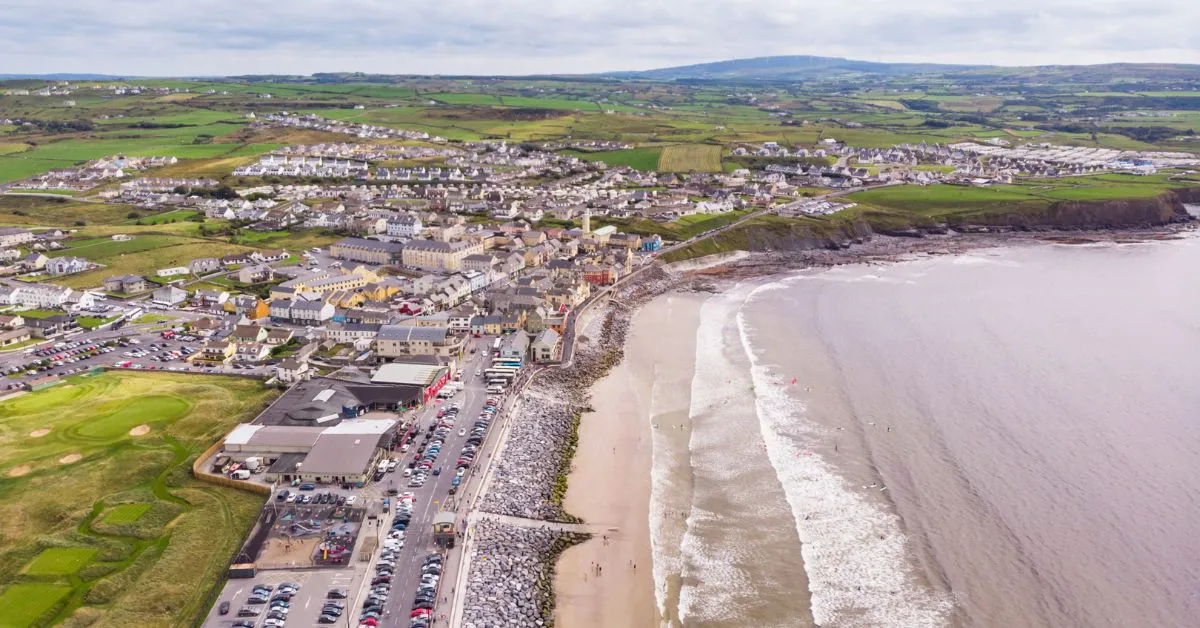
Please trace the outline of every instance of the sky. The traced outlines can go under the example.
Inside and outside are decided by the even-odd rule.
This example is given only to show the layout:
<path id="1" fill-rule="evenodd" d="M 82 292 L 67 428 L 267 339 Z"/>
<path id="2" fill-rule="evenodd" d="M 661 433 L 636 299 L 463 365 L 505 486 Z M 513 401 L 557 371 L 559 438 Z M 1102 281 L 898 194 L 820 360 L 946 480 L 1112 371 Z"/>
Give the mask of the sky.
<path id="1" fill-rule="evenodd" d="M 1132 62 L 1200 63 L 1200 0 L 1004 0 L 857 0 L 845 3 L 827 0 L 454 0 L 415 2 L 388 0 L 190 0 L 179 2 L 140 0 L 5 0 L 0 26 L 0 73 L 95 73 L 148 76 L 197 76 L 355 71 L 394 74 L 497 74 L 582 73 L 646 69 L 746 57 L 804 54 L 878 61 L 1015 65 Z"/>

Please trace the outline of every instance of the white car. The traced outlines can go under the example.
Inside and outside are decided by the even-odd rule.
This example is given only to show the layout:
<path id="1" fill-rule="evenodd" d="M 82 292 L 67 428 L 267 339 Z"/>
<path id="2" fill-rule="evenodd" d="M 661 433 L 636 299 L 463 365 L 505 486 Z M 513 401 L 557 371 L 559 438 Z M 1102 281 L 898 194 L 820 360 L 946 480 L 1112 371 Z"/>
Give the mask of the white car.
<path id="1" fill-rule="evenodd" d="M 357 499 L 357 495 L 351 495 L 347 497 L 346 501 L 346 505 L 349 506 L 353 505 L 356 501 Z"/>

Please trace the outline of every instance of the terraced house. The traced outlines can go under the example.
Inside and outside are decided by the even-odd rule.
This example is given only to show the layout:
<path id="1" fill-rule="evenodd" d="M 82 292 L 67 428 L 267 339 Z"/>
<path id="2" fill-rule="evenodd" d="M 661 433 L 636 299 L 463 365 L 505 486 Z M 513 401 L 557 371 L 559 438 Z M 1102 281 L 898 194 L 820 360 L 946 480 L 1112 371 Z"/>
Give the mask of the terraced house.
<path id="1" fill-rule="evenodd" d="M 285 299 L 300 293 L 308 293 L 319 295 L 335 291 L 353 291 L 364 287 L 370 283 L 380 282 L 380 278 L 374 272 L 364 267 L 360 266 L 340 274 L 324 272 L 302 276 L 282 283 L 272 288 L 271 295 L 272 299 Z"/>
<path id="2" fill-rule="evenodd" d="M 425 327 L 394 325 L 383 325 L 375 337 L 375 348 L 377 356 L 384 359 L 413 355 L 452 356 L 461 349 L 462 341 L 451 334 L 447 327 Z"/>

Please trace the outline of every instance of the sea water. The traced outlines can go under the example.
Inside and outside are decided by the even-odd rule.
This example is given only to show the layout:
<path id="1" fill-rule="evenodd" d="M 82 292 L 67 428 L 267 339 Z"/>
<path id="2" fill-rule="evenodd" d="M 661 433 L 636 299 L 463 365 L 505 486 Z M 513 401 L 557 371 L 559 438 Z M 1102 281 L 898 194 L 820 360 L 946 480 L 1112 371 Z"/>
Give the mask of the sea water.
<path id="1" fill-rule="evenodd" d="M 1043 245 L 803 272 L 779 280 L 747 282 L 702 304 L 687 416 L 670 436 L 656 427 L 651 531 L 660 608 L 670 625 L 853 626 L 1187 626 L 1200 614 L 1195 584 L 1200 578 L 1200 493 L 1194 480 L 1200 453 L 1200 239 L 1141 244 L 1078 246 Z"/>

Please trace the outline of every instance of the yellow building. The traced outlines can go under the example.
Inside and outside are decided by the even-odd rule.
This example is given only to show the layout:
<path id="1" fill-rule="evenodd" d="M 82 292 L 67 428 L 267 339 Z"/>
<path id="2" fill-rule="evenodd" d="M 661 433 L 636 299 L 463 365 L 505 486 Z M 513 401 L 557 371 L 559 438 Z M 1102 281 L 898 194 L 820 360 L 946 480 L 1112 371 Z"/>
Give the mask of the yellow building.
<path id="1" fill-rule="evenodd" d="M 482 253 L 484 249 L 483 243 L 476 241 L 464 241 L 446 242 L 431 240 L 412 240 L 404 243 L 403 256 L 403 265 L 426 270 L 457 272 L 463 269 L 463 261 L 467 256 Z"/>

